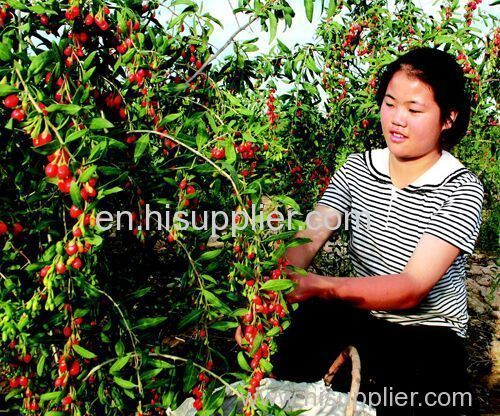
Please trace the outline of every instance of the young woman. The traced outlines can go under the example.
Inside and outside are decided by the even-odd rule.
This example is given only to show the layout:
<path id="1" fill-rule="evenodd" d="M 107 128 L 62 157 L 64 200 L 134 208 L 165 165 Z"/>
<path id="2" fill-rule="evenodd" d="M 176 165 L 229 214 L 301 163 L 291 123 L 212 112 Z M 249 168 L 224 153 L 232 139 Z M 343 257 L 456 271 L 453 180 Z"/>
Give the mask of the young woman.
<path id="1" fill-rule="evenodd" d="M 381 78 L 377 97 L 383 134 L 387 147 L 350 155 L 345 163 L 334 175 L 327 190 L 317 204 L 313 224 L 297 236 L 311 239 L 308 244 L 288 249 L 286 255 L 290 264 L 307 269 L 315 255 L 331 235 L 336 223 L 351 212 L 349 252 L 357 277 L 341 277 L 288 274 L 298 285 L 288 297 L 289 302 L 304 302 L 292 318 L 292 325 L 279 340 L 280 346 L 273 373 L 279 378 L 298 381 L 318 381 L 344 346 L 351 344 L 358 348 L 362 365 L 362 393 L 377 392 L 381 401 L 377 409 L 379 415 L 458 415 L 470 406 L 470 396 L 466 394 L 464 340 L 468 318 L 465 279 L 466 257 L 472 253 L 481 222 L 483 188 L 480 180 L 448 152 L 465 134 L 469 120 L 470 105 L 461 68 L 450 54 L 431 48 L 419 48 L 406 54 L 387 66 Z M 339 378 L 337 388 L 346 388 L 346 383 Z"/>

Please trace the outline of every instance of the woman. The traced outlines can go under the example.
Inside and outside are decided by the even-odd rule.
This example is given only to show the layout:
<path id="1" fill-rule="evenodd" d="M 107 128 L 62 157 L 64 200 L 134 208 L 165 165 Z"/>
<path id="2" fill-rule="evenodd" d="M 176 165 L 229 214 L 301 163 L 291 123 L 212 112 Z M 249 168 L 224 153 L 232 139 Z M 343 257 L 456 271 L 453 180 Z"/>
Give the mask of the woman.
<path id="1" fill-rule="evenodd" d="M 469 120 L 470 105 L 461 68 L 450 54 L 431 48 L 419 48 L 406 54 L 387 66 L 381 78 L 377 96 L 383 134 L 387 147 L 350 155 L 345 163 L 333 176 L 329 186 L 315 209 L 314 222 L 297 236 L 312 240 L 308 244 L 288 249 L 286 255 L 289 264 L 306 269 L 318 251 L 328 239 L 340 218 L 345 220 L 347 213 L 356 214 L 356 220 L 351 215 L 349 251 L 357 277 L 341 277 L 288 274 L 298 285 L 288 296 L 289 302 L 305 302 L 292 318 L 292 325 L 280 339 L 274 373 L 278 378 L 300 381 L 317 381 L 327 369 L 330 363 L 345 346 L 351 344 L 359 349 L 362 365 L 362 392 L 379 392 L 381 402 L 377 409 L 379 415 L 457 415 L 470 405 L 470 396 L 465 393 L 465 367 L 464 340 L 468 320 L 465 281 L 466 257 L 472 253 L 480 225 L 483 188 L 480 180 L 448 152 L 465 134 Z M 347 384 L 340 379 L 337 388 L 345 388 Z M 400 391 L 398 404 L 395 396 Z"/>

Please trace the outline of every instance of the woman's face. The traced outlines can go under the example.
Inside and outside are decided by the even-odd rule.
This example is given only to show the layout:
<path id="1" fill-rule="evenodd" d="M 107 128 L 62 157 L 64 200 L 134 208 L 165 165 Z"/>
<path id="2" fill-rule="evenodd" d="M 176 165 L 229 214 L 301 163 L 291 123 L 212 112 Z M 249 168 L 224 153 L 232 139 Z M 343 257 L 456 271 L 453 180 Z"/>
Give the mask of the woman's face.
<path id="1" fill-rule="evenodd" d="M 393 76 L 388 85 L 380 110 L 382 129 L 389 150 L 398 158 L 418 158 L 435 152 L 440 153 L 439 138 L 442 130 L 450 127 L 449 123 L 442 124 L 440 120 L 440 109 L 434 98 L 432 88 L 415 77 L 409 77 L 405 71 L 398 71 Z"/>

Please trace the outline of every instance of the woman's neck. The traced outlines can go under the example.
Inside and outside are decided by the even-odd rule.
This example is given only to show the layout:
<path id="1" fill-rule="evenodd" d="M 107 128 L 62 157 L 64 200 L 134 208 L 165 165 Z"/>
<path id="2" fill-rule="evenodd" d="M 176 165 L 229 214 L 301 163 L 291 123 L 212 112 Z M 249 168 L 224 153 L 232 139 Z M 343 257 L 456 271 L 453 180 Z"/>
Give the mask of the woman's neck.
<path id="1" fill-rule="evenodd" d="M 415 158 L 399 158 L 390 152 L 389 155 L 389 172 L 391 179 L 393 185 L 400 189 L 404 188 L 413 182 L 434 165 L 440 158 L 442 153 L 439 149 L 428 153 L 425 155 Z"/>

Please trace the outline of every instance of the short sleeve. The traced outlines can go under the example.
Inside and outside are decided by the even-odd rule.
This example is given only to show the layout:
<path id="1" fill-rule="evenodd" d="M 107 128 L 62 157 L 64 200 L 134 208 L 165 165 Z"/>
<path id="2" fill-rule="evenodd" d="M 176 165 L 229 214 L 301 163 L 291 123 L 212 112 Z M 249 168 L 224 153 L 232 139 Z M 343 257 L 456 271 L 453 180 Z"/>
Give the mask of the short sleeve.
<path id="1" fill-rule="evenodd" d="M 337 170 L 331 178 L 328 186 L 324 193 L 318 202 L 318 205 L 323 205 L 334 209 L 342 213 L 350 212 L 352 202 L 351 195 L 348 183 L 348 177 L 352 160 L 350 155 L 342 167 Z"/>
<path id="2" fill-rule="evenodd" d="M 472 254 L 479 231 L 482 220 L 482 214 L 481 214 L 484 191 L 481 183 L 478 179 L 477 182 L 469 182 L 457 187 L 437 212 L 431 216 L 429 223 L 424 232 L 435 236 L 444 240 L 457 247 L 467 254 Z"/>

